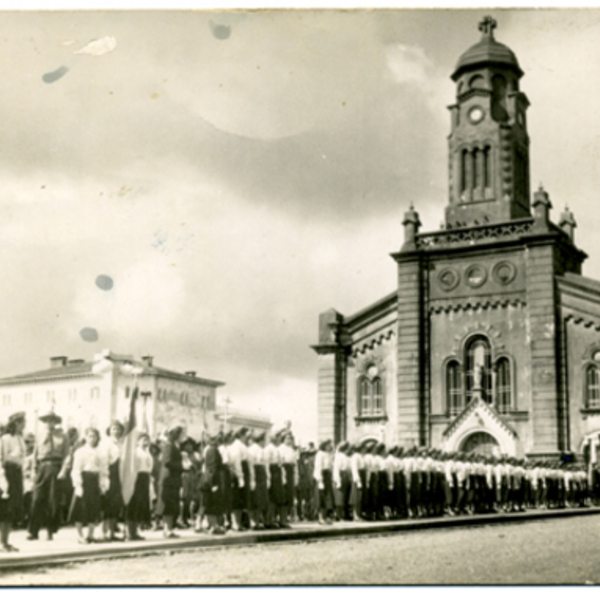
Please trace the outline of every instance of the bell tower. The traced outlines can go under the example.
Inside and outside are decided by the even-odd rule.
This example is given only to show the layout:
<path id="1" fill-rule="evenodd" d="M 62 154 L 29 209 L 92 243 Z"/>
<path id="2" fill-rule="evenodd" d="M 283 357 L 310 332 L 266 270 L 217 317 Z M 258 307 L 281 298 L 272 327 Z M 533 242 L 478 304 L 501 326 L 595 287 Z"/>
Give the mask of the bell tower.
<path id="1" fill-rule="evenodd" d="M 526 112 L 529 105 L 527 98 L 519 89 L 519 81 L 523 73 L 513 52 L 494 38 L 495 20 L 486 16 L 478 25 L 483 37 L 461 56 L 452 77 L 456 85 L 456 103 L 449 107 L 451 114 L 451 132 L 449 136 L 449 203 L 446 209 L 446 228 L 453 229 L 530 217 L 529 150 L 529 138 L 527 132 Z"/>

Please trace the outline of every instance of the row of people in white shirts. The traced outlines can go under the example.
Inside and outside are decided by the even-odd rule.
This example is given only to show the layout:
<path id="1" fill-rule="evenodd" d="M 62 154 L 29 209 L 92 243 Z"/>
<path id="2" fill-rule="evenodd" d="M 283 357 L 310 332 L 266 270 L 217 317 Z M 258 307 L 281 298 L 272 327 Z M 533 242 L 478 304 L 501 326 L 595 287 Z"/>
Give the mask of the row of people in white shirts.
<path id="1" fill-rule="evenodd" d="M 228 466 L 231 471 L 237 478 L 240 487 L 244 487 L 249 483 L 251 490 L 255 489 L 255 478 L 254 465 L 264 465 L 267 477 L 267 487 L 271 486 L 269 466 L 274 465 L 281 467 L 286 463 L 294 466 L 294 485 L 298 484 L 298 460 L 299 456 L 297 450 L 290 446 L 284 444 L 276 445 L 271 442 L 264 447 L 254 441 L 247 445 L 239 438 L 228 445 L 222 445 L 218 447 L 224 464 Z M 247 461 L 249 467 L 250 482 L 245 481 L 242 465 L 242 461 Z M 287 481 L 285 469 L 282 469 L 282 484 L 286 485 Z"/>
<path id="2" fill-rule="evenodd" d="M 344 452 L 338 451 L 334 454 L 320 450 L 315 457 L 315 480 L 322 482 L 322 470 L 331 468 L 334 486 L 339 487 L 341 483 L 341 471 L 351 472 L 353 482 L 359 487 L 361 486 L 359 471 L 364 470 L 369 474 L 386 470 L 388 474 L 388 484 L 393 486 L 393 472 L 402 472 L 409 482 L 411 473 L 444 473 L 446 481 L 451 488 L 454 484 L 454 475 L 458 485 L 464 484 L 470 475 L 485 476 L 488 487 L 492 488 L 495 478 L 496 486 L 500 487 L 503 479 L 509 478 L 513 484 L 519 485 L 524 478 L 530 481 L 532 488 L 536 489 L 539 483 L 546 487 L 546 480 L 564 480 L 565 484 L 572 482 L 587 483 L 587 474 L 582 468 L 577 471 L 557 468 L 526 467 L 505 462 L 490 463 L 449 460 L 437 460 L 430 456 L 426 457 L 414 456 L 397 457 L 392 454 L 385 455 L 355 452 L 349 456 Z"/>

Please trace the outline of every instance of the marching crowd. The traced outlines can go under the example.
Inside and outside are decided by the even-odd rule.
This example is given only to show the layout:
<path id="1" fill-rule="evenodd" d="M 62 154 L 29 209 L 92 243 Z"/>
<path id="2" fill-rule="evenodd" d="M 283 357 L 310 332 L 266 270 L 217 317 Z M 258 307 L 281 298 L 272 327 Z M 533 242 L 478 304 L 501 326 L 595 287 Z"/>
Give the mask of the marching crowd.
<path id="1" fill-rule="evenodd" d="M 46 528 L 50 540 L 62 525 L 75 524 L 81 545 L 98 541 L 139 540 L 141 529 L 162 529 L 165 538 L 177 537 L 176 529 L 192 527 L 197 533 L 223 534 L 228 530 L 289 528 L 294 521 L 317 521 L 324 526 L 338 520 L 370 521 L 482 513 L 523 511 L 529 508 L 583 507 L 598 499 L 599 478 L 590 483 L 585 465 L 548 461 L 532 461 L 507 457 L 499 458 L 431 449 L 390 447 L 372 440 L 357 444 L 342 441 L 335 450 L 331 441 L 298 449 L 290 426 L 274 434 L 255 433 L 245 428 L 206 437 L 201 443 L 185 436 L 181 425 L 168 429 L 154 442 L 147 434 L 134 431 L 137 443 L 132 461 L 123 460 L 125 426 L 114 420 L 104 436 L 95 428 L 86 429 L 81 439 L 77 430 L 59 431 L 60 417 L 52 412 L 40 418 L 47 430 L 37 438 L 23 435 L 26 424 L 24 412 L 11 415 L 0 439 L 0 552 L 18 551 L 8 540 L 12 527 L 27 527 L 29 540 L 37 540 L 41 528 Z M 101 537 L 95 537 L 95 528 L 102 524 Z"/>

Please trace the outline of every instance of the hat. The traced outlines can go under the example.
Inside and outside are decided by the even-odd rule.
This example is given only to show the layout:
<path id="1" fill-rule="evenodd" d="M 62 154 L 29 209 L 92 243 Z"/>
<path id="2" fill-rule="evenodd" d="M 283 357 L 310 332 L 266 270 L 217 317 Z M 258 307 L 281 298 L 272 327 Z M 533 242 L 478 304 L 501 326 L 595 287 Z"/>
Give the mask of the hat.
<path id="1" fill-rule="evenodd" d="M 8 420 L 8 425 L 22 421 L 24 421 L 26 417 L 26 413 L 24 412 L 18 412 L 11 415 Z"/>
<path id="2" fill-rule="evenodd" d="M 349 446 L 349 442 L 347 441 L 342 441 L 338 446 L 337 450 L 341 452 L 346 452 Z"/>
<path id="3" fill-rule="evenodd" d="M 53 411 L 39 417 L 39 420 L 46 423 L 52 423 L 57 424 L 62 423 L 62 418 L 54 413 Z"/>
<path id="4" fill-rule="evenodd" d="M 259 443 L 257 442 L 262 442 L 266 437 L 266 432 L 264 431 L 256 433 L 252 436 L 253 441 Z"/>
<path id="5" fill-rule="evenodd" d="M 241 427 L 235 432 L 234 437 L 234 439 L 240 439 L 245 435 L 247 434 L 249 430 L 248 429 L 247 427 Z"/>
<path id="6" fill-rule="evenodd" d="M 110 433 L 113 426 L 116 426 L 120 428 L 122 434 L 123 433 L 125 432 L 125 428 L 123 424 L 119 420 L 115 419 L 113 420 L 112 420 L 109 426 L 106 431 L 106 435 L 110 437 Z"/>
<path id="7" fill-rule="evenodd" d="M 194 451 L 195 449 L 196 451 L 197 445 L 194 439 L 190 437 L 186 437 L 181 443 L 180 441 L 180 448 L 184 448 L 186 445 L 191 444 Z"/>
<path id="8" fill-rule="evenodd" d="M 328 439 L 323 441 L 319 444 L 319 450 L 324 451 L 325 451 L 325 449 L 328 445 L 332 444 L 332 440 Z"/>

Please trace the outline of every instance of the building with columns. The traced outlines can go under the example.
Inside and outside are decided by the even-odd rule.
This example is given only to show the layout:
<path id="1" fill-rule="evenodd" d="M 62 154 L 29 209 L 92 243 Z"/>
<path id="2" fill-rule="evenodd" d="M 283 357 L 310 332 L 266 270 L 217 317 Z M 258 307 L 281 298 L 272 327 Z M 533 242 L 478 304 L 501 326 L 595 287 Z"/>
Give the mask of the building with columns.
<path id="1" fill-rule="evenodd" d="M 444 222 L 440 231 L 421 233 L 419 216 L 412 204 L 403 217 L 404 243 L 392 256 L 397 265 L 397 287 L 391 294 L 348 317 L 332 309 L 319 315 L 319 342 L 312 347 L 318 355 L 319 437 L 355 441 L 371 438 L 405 447 L 428 446 L 447 450 L 534 457 L 555 457 L 564 452 L 583 453 L 587 445 L 594 446 L 600 435 L 600 283 L 581 275 L 586 254 L 575 245 L 575 216 L 566 208 L 553 223 L 549 194 L 541 187 L 531 195 L 529 170 L 528 99 L 521 87 L 522 71 L 514 52 L 494 38 L 495 21 L 487 16 L 480 24 L 481 39 L 461 56 L 452 75 L 457 96 L 450 108 L 451 128 L 448 140 L 448 192 Z"/>

